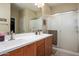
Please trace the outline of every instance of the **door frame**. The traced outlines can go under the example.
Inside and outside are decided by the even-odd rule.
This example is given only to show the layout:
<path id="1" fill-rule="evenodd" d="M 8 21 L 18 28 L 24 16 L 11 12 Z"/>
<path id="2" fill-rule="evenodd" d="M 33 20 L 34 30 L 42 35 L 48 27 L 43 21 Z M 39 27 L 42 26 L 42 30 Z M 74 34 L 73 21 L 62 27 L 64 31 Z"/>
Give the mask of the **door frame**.
<path id="1" fill-rule="evenodd" d="M 10 26 L 11 24 L 11 18 L 14 18 L 15 20 L 15 30 L 14 28 L 16 34 L 16 18 L 15 17 L 11 17 L 10 20 Z M 11 28 L 10 31 L 11 33 Z"/>

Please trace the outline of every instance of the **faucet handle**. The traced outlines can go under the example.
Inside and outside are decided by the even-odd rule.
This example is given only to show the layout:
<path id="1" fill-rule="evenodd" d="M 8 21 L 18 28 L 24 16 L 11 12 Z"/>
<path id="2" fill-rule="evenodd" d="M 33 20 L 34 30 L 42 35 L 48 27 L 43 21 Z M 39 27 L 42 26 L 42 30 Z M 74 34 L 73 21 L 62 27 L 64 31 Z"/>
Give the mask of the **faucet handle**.
<path id="1" fill-rule="evenodd" d="M 35 34 L 36 35 L 39 33 L 36 31 Z"/>

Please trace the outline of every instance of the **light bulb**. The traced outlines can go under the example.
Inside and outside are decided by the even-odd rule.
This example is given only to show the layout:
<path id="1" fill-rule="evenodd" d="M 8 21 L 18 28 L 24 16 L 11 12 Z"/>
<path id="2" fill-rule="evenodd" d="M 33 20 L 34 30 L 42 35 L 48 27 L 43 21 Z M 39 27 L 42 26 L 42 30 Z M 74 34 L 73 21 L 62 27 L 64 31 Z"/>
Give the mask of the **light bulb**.
<path id="1" fill-rule="evenodd" d="M 35 3 L 35 7 L 36 6 L 39 8 L 44 6 L 44 3 Z"/>

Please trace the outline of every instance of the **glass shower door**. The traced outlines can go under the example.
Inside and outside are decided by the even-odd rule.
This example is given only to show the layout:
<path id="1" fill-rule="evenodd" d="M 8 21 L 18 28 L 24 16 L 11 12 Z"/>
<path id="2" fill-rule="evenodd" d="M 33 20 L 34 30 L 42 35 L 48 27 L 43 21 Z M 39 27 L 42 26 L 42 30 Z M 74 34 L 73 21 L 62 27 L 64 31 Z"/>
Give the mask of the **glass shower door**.
<path id="1" fill-rule="evenodd" d="M 76 31 L 75 24 L 76 26 L 75 21 L 75 17 L 76 19 L 75 12 L 74 11 L 70 11 L 70 12 L 59 13 L 55 14 L 50 17 L 49 16 L 48 23 L 48 29 L 55 30 L 59 31 L 58 32 L 58 36 L 57 47 L 60 48 L 67 50 L 76 52 L 78 49 L 78 47 L 76 35 L 77 34 Z"/>

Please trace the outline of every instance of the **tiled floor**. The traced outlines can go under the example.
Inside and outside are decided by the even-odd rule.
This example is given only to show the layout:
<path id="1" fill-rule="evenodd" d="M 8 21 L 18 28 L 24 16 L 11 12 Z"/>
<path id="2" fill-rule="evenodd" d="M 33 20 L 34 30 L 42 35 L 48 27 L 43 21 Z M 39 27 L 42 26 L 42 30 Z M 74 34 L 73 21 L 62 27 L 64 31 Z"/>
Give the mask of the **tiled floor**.
<path id="1" fill-rule="evenodd" d="M 79 53 L 74 52 L 63 49 L 55 47 L 51 47 L 53 48 L 52 51 L 53 52 L 51 56 L 79 56 Z"/>
<path id="2" fill-rule="evenodd" d="M 55 56 L 56 52 L 57 51 L 53 49 L 52 51 L 52 55 L 50 56 Z"/>

